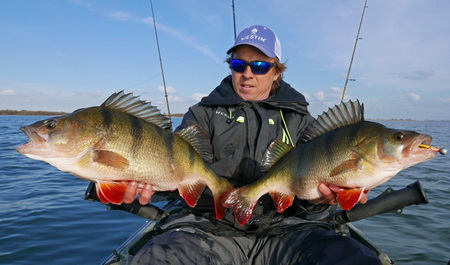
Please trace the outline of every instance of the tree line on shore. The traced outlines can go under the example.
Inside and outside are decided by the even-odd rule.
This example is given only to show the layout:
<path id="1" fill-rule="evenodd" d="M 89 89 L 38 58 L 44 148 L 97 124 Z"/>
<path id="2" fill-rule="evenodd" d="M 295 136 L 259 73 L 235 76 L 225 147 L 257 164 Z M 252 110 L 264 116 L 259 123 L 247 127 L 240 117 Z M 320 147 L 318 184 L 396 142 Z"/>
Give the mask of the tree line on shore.
<path id="1" fill-rule="evenodd" d="M 62 112 L 46 111 L 38 111 L 20 110 L 0 110 L 0 115 L 40 115 L 45 116 L 62 115 L 67 114 L 66 112 Z"/>
<path id="2" fill-rule="evenodd" d="M 30 115 L 49 116 L 55 116 L 67 114 L 67 112 L 46 111 L 40 111 L 20 110 L 11 110 L 5 109 L 7 110 L 0 110 L 0 115 Z M 171 114 L 172 117 L 183 117 L 183 114 L 177 113 L 175 114 Z"/>

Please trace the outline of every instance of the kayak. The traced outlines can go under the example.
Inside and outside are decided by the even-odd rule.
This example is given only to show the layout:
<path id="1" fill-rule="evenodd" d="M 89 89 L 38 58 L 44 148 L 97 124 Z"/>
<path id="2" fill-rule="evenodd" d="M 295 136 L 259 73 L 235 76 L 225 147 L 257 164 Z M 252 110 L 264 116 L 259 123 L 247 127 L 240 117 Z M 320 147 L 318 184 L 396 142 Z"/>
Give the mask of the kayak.
<path id="1" fill-rule="evenodd" d="M 338 234 L 351 237 L 367 247 L 375 253 L 379 258 L 383 265 L 392 265 L 396 263 L 388 254 L 376 246 L 364 233 L 354 226 L 351 222 L 356 221 L 387 212 L 396 212 L 401 213 L 403 208 L 412 205 L 427 204 L 428 200 L 418 180 L 402 189 L 395 191 L 389 188 L 377 197 L 370 200 L 365 205 L 356 205 L 353 209 L 346 211 L 339 211 L 328 218 L 330 223 L 334 224 L 335 230 Z M 160 220 L 175 212 L 181 207 L 178 200 L 164 200 L 168 198 L 163 196 L 154 198 L 158 200 L 156 203 L 142 206 L 137 202 L 129 205 L 108 205 L 112 209 L 117 209 L 127 211 L 146 218 L 149 220 L 133 234 L 107 257 L 101 264 L 104 265 L 124 265 L 131 264 L 132 260 L 139 250 L 143 248 L 152 237 L 155 227 Z M 91 184 L 86 192 L 85 196 L 85 200 L 98 201 L 95 191 L 95 187 Z"/>
<path id="2" fill-rule="evenodd" d="M 149 220 L 110 254 L 101 264 L 104 265 L 126 265 L 131 264 L 132 260 L 137 253 L 152 237 L 155 226 L 158 222 Z M 336 225 L 336 231 L 340 234 L 352 237 L 376 253 L 382 262 L 383 265 L 390 265 L 397 264 L 388 255 L 376 246 L 373 242 L 351 223 Z M 164 209 L 169 210 L 165 206 Z"/>
<path id="3" fill-rule="evenodd" d="M 148 241 L 151 237 L 154 228 L 157 223 L 156 221 L 148 221 L 115 250 L 100 264 L 105 265 L 126 265 L 131 264 L 133 258 L 136 254 Z M 374 244 L 358 229 L 352 224 L 346 224 L 344 225 L 340 225 L 337 231 L 343 235 L 352 237 L 376 253 L 382 262 L 383 265 L 391 265 L 396 264 L 387 254 L 381 250 Z"/>

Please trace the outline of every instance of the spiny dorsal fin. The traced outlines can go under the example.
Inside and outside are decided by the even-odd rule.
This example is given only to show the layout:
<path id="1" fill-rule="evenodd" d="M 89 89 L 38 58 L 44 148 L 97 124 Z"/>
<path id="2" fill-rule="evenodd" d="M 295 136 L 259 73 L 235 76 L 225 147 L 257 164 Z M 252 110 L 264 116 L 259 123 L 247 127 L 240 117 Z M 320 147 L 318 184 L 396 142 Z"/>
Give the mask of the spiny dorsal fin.
<path id="1" fill-rule="evenodd" d="M 264 157 L 262 161 L 262 169 L 263 171 L 267 171 L 282 157 L 287 153 L 293 149 L 293 147 L 279 140 L 275 140 L 277 141 L 272 142 L 266 151 Z"/>
<path id="2" fill-rule="evenodd" d="M 347 103 L 341 102 L 340 104 L 328 109 L 328 111 L 322 113 L 317 119 L 312 122 L 302 134 L 301 138 L 308 141 L 321 135 L 334 130 L 338 128 L 358 123 L 359 122 L 364 121 L 364 108 L 363 104 L 360 104 L 359 100 L 353 101 L 349 100 Z"/>
<path id="3" fill-rule="evenodd" d="M 170 119 L 164 115 L 160 113 L 160 110 L 149 102 L 144 101 L 140 100 L 138 96 L 135 96 L 131 93 L 125 94 L 123 90 L 122 91 L 114 93 L 100 106 L 112 108 L 126 113 L 142 119 L 148 122 L 158 126 L 164 129 L 171 130 L 172 126 Z"/>
<path id="4" fill-rule="evenodd" d="M 199 125 L 195 124 L 174 133 L 190 144 L 202 157 L 206 162 L 211 163 L 213 159 L 212 151 L 209 139 L 209 136 Z"/>

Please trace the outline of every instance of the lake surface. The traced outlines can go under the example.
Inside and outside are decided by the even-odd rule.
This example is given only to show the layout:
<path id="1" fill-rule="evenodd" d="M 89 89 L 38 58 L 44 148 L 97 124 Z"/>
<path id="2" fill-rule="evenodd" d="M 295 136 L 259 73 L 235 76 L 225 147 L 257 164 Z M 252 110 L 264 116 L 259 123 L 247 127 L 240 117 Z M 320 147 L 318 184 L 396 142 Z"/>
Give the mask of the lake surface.
<path id="1" fill-rule="evenodd" d="M 16 147 L 27 142 L 27 137 L 18 128 L 45 118 L 41 116 L 0 116 L 0 264 L 99 264 L 117 247 L 147 221 L 142 218 L 123 211 L 108 211 L 102 203 L 86 201 L 82 198 L 89 183 L 70 174 L 59 171 L 47 163 L 26 158 L 15 151 Z M 450 257 L 450 155 L 445 156 L 439 155 L 432 160 L 407 169 L 399 173 L 396 177 L 369 193 L 369 198 L 373 198 L 389 187 L 400 189 L 419 179 L 431 204 L 407 207 L 402 214 L 389 213 L 353 223 L 399 264 L 447 264 Z M 434 145 L 450 147 L 450 121 L 380 121 L 389 127 L 414 130 L 432 135 Z M 173 124 L 178 125 L 181 119 L 175 118 Z"/>

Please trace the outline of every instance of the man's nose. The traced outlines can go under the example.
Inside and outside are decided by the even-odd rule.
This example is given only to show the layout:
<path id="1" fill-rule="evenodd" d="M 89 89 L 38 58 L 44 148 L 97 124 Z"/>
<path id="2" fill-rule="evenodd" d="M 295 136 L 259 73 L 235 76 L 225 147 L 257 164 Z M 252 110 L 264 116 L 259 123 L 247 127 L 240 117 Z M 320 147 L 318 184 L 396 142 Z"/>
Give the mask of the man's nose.
<path id="1" fill-rule="evenodd" d="M 243 73 L 244 77 L 249 78 L 253 77 L 254 75 L 252 71 L 250 66 L 246 66 L 246 67 Z"/>

